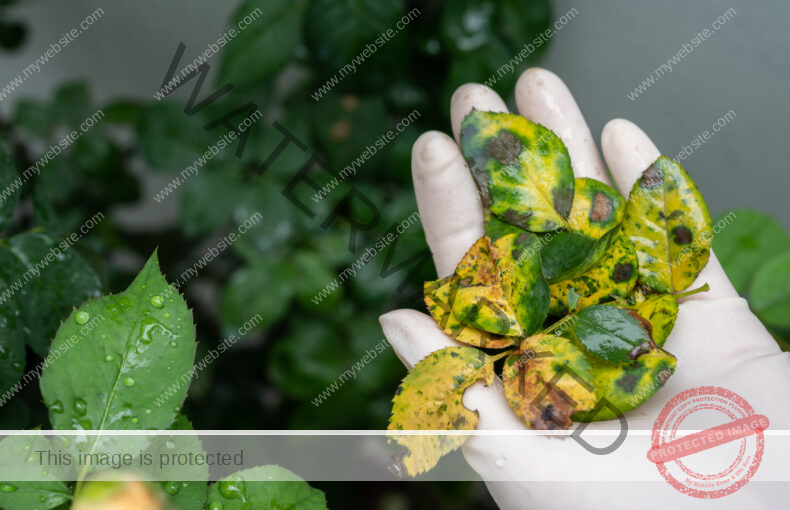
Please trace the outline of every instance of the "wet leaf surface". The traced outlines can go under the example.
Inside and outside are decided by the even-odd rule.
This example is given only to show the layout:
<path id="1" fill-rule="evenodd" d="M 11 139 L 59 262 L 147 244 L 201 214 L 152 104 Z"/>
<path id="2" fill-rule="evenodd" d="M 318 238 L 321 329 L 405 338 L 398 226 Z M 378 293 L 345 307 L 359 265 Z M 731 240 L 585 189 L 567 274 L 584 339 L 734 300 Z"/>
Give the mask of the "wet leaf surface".
<path id="1" fill-rule="evenodd" d="M 36 451 L 53 450 L 53 445 L 42 435 L 17 435 L 7 437 L 0 442 L 0 506 L 6 510 L 47 510 L 67 502 L 70 497 L 70 491 L 63 479 L 64 475 L 58 465 L 49 466 L 48 470 L 42 470 Z M 2 481 L 23 479 L 26 481 Z"/>
<path id="2" fill-rule="evenodd" d="M 311 487 L 301 478 L 292 472 L 282 467 L 274 465 L 264 465 L 240 471 L 218 481 L 210 486 L 206 508 L 227 510 L 272 509 L 326 510 L 327 505 L 324 493 Z"/>
<path id="3" fill-rule="evenodd" d="M 129 287 L 122 293 L 89 300 L 69 315 L 58 330 L 50 350 L 60 352 L 56 363 L 50 364 L 43 372 L 40 382 L 41 391 L 53 428 L 63 430 L 130 430 L 167 429 L 173 422 L 185 398 L 188 384 L 181 379 L 193 366 L 196 344 L 192 314 L 183 298 L 171 288 L 161 273 L 155 253 Z M 85 440 L 84 448 L 96 448 L 100 441 L 98 436 Z M 171 393 L 163 402 L 159 400 L 166 389 Z"/>
<path id="4" fill-rule="evenodd" d="M 633 308 L 634 310 L 651 324 L 652 330 L 652 338 L 659 347 L 663 346 L 673 329 L 678 314 L 679 308 L 676 298 L 673 295 L 665 294 L 663 295 L 650 295 L 643 301 Z"/>
<path id="5" fill-rule="evenodd" d="M 581 343 L 590 352 L 603 359 L 614 362 L 625 362 L 636 359 L 640 355 L 652 349 L 651 326 L 646 320 L 633 311 L 615 306 L 593 305 L 576 313 L 569 322 L 572 326 L 568 329 Z"/>
<path id="6" fill-rule="evenodd" d="M 672 293 L 684 290 L 692 284 L 709 259 L 713 235 L 710 216 L 705 202 L 693 181 L 682 167 L 667 157 L 661 156 L 645 171 L 635 184 L 629 197 L 623 224 L 624 231 L 636 247 L 639 259 L 639 280 L 655 292 Z"/>

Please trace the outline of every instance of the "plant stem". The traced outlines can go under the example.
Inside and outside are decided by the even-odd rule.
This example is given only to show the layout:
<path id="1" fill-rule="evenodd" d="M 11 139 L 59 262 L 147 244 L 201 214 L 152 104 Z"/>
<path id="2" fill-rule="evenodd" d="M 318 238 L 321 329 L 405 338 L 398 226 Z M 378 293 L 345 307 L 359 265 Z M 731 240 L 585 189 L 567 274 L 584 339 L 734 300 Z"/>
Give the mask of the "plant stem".
<path id="1" fill-rule="evenodd" d="M 566 322 L 570 320 L 575 317 L 575 314 L 569 314 L 564 317 L 555 323 L 544 330 L 541 334 L 548 334 L 562 325 Z"/>
<path id="2" fill-rule="evenodd" d="M 680 293 L 675 294 L 674 297 L 677 299 L 685 298 L 698 293 L 710 291 L 710 287 L 708 283 L 705 283 L 704 285 L 696 289 L 690 290 Z"/>

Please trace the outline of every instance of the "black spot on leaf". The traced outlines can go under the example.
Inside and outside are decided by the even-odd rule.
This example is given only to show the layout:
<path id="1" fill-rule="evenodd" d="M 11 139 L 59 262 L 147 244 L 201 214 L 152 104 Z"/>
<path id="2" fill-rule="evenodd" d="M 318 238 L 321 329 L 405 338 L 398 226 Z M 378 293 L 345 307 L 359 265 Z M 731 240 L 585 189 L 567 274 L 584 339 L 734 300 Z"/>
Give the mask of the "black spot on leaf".
<path id="1" fill-rule="evenodd" d="M 681 225 L 674 228 L 673 233 L 675 242 L 682 245 L 689 244 L 692 240 L 692 235 L 689 229 L 685 225 Z"/>
<path id="2" fill-rule="evenodd" d="M 590 218 L 592 221 L 603 222 L 610 219 L 613 211 L 613 204 L 611 199 L 603 193 L 598 192 L 594 195 L 592 209 L 590 214 Z"/>
<path id="3" fill-rule="evenodd" d="M 633 266 L 629 264 L 617 263 L 613 272 L 613 280 L 618 283 L 629 280 L 633 273 Z"/>
<path id="4" fill-rule="evenodd" d="M 501 163 L 507 165 L 511 165 L 516 163 L 518 157 L 522 150 L 523 146 L 520 140 L 512 133 L 501 129 L 497 138 L 492 139 L 487 145 L 487 149 L 490 154 Z"/>
<path id="5" fill-rule="evenodd" d="M 661 185 L 663 182 L 663 174 L 656 166 L 652 165 L 643 173 L 640 186 L 644 188 L 652 188 Z"/>

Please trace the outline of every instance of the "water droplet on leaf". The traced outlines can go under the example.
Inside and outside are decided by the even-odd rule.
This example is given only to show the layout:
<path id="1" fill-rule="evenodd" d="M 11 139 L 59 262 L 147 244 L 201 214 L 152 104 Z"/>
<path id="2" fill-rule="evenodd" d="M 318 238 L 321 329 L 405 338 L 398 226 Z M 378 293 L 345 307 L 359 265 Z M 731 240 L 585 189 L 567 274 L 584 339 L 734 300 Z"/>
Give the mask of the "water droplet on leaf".
<path id="1" fill-rule="evenodd" d="M 78 416 L 85 416 L 87 412 L 87 405 L 86 401 L 80 398 L 76 398 L 73 403 L 73 408 L 75 412 Z"/>
<path id="2" fill-rule="evenodd" d="M 164 307 L 164 298 L 161 296 L 155 296 L 151 298 L 151 303 L 155 308 L 160 309 Z"/>
<path id="3" fill-rule="evenodd" d="M 61 402 L 59 401 L 55 401 L 49 408 L 50 411 L 54 413 L 59 414 L 63 412 L 63 407 Z"/>
<path id="4" fill-rule="evenodd" d="M 90 318 L 90 314 L 87 314 L 89 313 L 82 311 L 80 311 L 76 313 L 75 318 L 76 323 L 81 325 L 86 323 L 88 322 Z"/>
<path id="5" fill-rule="evenodd" d="M 129 376 L 127 376 L 128 377 L 125 377 L 123 383 L 128 387 L 133 387 L 136 383 L 135 379 L 133 377 Z"/>

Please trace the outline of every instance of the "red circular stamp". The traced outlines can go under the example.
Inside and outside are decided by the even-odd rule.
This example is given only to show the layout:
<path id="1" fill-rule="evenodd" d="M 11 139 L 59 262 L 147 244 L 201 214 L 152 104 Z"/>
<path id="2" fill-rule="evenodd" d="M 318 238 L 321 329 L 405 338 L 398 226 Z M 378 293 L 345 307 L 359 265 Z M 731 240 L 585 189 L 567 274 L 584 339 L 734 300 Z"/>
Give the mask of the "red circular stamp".
<path id="1" fill-rule="evenodd" d="M 764 451 L 764 431 L 769 425 L 768 418 L 755 412 L 751 405 L 732 391 L 716 386 L 702 386 L 684 391 L 673 398 L 665 405 L 655 422 L 652 432 L 652 446 L 647 455 L 648 460 L 655 463 L 665 480 L 678 491 L 693 497 L 704 499 L 720 498 L 733 493 L 745 485 L 752 477 L 759 467 Z M 685 422 L 684 428 L 699 431 L 678 437 L 678 433 Z"/>

